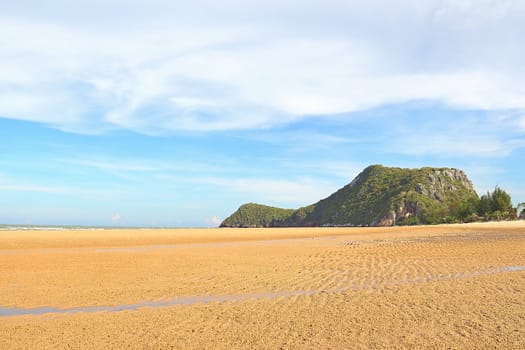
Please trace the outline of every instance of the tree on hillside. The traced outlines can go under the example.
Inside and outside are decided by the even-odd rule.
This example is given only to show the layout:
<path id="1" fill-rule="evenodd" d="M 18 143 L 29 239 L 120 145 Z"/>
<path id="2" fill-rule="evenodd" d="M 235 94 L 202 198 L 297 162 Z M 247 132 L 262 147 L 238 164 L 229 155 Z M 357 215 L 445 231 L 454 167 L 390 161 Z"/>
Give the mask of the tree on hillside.
<path id="1" fill-rule="evenodd" d="M 458 216 L 461 221 L 468 221 L 475 220 L 476 217 L 475 214 L 478 210 L 479 205 L 480 201 L 474 198 L 469 198 L 466 202 L 462 203 L 460 207 L 458 212 Z"/>
<path id="2" fill-rule="evenodd" d="M 510 195 L 503 190 L 497 186 L 492 194 L 491 199 L 492 211 L 509 212 L 512 208 L 512 204 Z"/>
<path id="3" fill-rule="evenodd" d="M 496 186 L 493 192 L 487 192 L 487 194 L 482 195 L 480 199 L 477 207 L 477 211 L 478 215 L 483 217 L 488 220 L 515 219 L 517 215 L 516 209 L 512 207 L 512 203 L 510 195 L 505 191 L 497 186 Z"/>
<path id="4" fill-rule="evenodd" d="M 487 192 L 487 194 L 482 195 L 479 202 L 478 207 L 478 213 L 480 216 L 484 216 L 492 210 L 492 205 L 491 196 L 490 192 Z"/>

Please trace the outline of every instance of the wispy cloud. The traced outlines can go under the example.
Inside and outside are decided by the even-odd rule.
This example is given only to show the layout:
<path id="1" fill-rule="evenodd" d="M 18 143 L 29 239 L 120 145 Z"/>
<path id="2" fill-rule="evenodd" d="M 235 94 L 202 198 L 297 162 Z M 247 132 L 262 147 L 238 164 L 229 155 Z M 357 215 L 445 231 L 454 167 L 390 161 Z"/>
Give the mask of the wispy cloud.
<path id="1" fill-rule="evenodd" d="M 247 201 L 252 201 L 288 207 L 296 207 L 310 204 L 329 195 L 340 187 L 341 183 L 333 183 L 321 177 L 288 177 L 288 179 L 277 178 L 273 178 L 265 176 L 250 177 L 195 176 L 167 174 L 163 174 L 161 178 L 164 182 L 186 187 L 190 185 L 194 188 L 205 186 L 206 190 L 221 194 L 223 197 L 226 193 L 230 199 L 235 198 L 239 199 L 243 198 Z"/>
<path id="2" fill-rule="evenodd" d="M 290 205 L 307 205 L 327 196 L 337 189 L 337 185 L 329 183 L 320 179 L 304 178 L 290 180 L 259 178 L 231 178 L 206 177 L 202 178 L 191 178 L 185 179 L 190 182 L 209 185 L 224 188 L 232 192 L 249 195 L 253 201 L 259 201 L 271 204 Z"/>
<path id="3" fill-rule="evenodd" d="M 522 116 L 518 121 L 518 125 L 524 132 L 525 130 L 525 116 Z"/>
<path id="4" fill-rule="evenodd" d="M 402 154 L 415 155 L 447 155 L 452 158 L 457 157 L 471 156 L 488 157 L 502 157 L 508 155 L 517 149 L 525 146 L 525 140 L 514 139 L 508 140 L 487 139 L 486 137 L 474 135 L 414 135 L 398 141 L 395 151 Z"/>
<path id="5" fill-rule="evenodd" d="M 140 172 L 146 172 L 159 171 L 165 169 L 165 167 L 161 165 L 143 162 L 124 162 L 116 160 L 104 160 L 82 159 L 63 159 L 62 162 L 74 165 L 79 166 L 94 168 L 102 170 L 111 171 Z"/>
<path id="6" fill-rule="evenodd" d="M 275 130 L 271 131 L 260 131 L 248 134 L 243 137 L 257 141 L 286 146 L 288 150 L 295 151 L 301 150 L 306 151 L 313 149 L 317 149 L 330 148 L 339 145 L 349 144 L 358 142 L 358 140 L 352 138 L 339 135 L 331 134 L 328 132 L 322 132 L 311 130 L 304 130 L 282 131 L 277 132 Z"/>
<path id="7" fill-rule="evenodd" d="M 56 198 L 57 196 L 100 201 L 111 200 L 125 196 L 124 192 L 114 186 L 97 186 L 97 188 L 91 188 L 84 185 L 72 186 L 74 185 L 57 185 L 48 181 L 35 181 L 24 179 L 20 179 L 5 175 L 0 174 L 0 192 L 25 193 L 32 193 L 52 196 L 48 198 Z"/>
<path id="8" fill-rule="evenodd" d="M 5 191 L 28 192 L 46 193 L 61 194 L 66 194 L 71 191 L 67 188 L 62 187 L 44 186 L 32 184 L 0 184 L 0 191 Z"/>
<path id="9" fill-rule="evenodd" d="M 443 108 L 443 105 L 408 105 L 389 106 L 389 112 L 393 118 L 381 116 L 376 120 L 376 131 L 381 136 L 376 146 L 382 147 L 384 151 L 399 154 L 423 156 L 445 156 L 452 158 L 471 156 L 482 157 L 506 157 L 525 146 L 525 140 L 517 125 L 520 116 L 514 111 L 503 111 L 468 110 Z M 381 115 L 382 111 L 377 113 L 371 112 L 373 116 Z M 380 120 L 382 125 L 377 125 Z"/>
<path id="10" fill-rule="evenodd" d="M 0 18 L 0 31 L 10 34 L 0 37 L 0 45 L 10 50 L 0 58 L 0 116 L 44 122 L 66 130 L 84 133 L 100 132 L 114 128 L 124 128 L 150 134 L 196 131 L 269 128 L 300 120 L 306 116 L 356 111 L 390 103 L 419 99 L 438 100 L 448 105 L 480 109 L 525 109 L 525 99 L 520 82 L 525 78 L 523 45 L 525 8 L 521 2 L 505 1 L 486 1 L 475 6 L 451 1 L 404 1 L 394 4 L 385 0 L 364 4 L 335 1 L 321 4 L 289 2 L 249 2 L 228 1 L 218 6 L 208 2 L 173 6 L 169 1 L 137 2 L 112 6 L 98 2 L 85 6 L 78 4 L 85 12 L 64 6 L 63 2 L 46 2 L 45 8 L 36 1 L 32 6 L 8 5 Z M 99 26 L 93 26 L 89 18 L 108 12 L 108 17 L 100 16 Z M 132 30 L 135 23 L 149 23 L 140 30 Z M 112 24 L 111 15 L 119 12 L 118 20 Z M 157 18 L 152 26 L 150 18 Z"/>
<path id="11" fill-rule="evenodd" d="M 218 162 L 210 161 L 199 161 L 177 160 L 170 162 L 163 157 L 152 159 L 146 159 L 129 157 L 127 158 L 106 155 L 101 156 L 70 158 L 59 158 L 54 160 L 59 164 L 63 164 L 77 168 L 84 168 L 101 170 L 115 175 L 136 174 L 142 173 L 156 176 L 158 178 L 162 178 L 163 174 L 167 174 L 168 178 L 170 173 L 219 173 L 227 171 L 232 165 L 228 163 L 225 165 Z M 236 168 L 239 169 L 242 165 L 235 163 Z"/>

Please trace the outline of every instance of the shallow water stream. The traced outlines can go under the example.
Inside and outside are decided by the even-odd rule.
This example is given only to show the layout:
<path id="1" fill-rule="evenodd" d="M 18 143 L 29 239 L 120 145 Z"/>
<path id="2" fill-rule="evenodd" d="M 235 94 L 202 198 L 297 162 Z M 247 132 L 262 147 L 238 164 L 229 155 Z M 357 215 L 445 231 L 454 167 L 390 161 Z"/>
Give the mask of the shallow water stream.
<path id="1" fill-rule="evenodd" d="M 369 280 L 364 283 L 350 285 L 343 288 L 267 292 L 247 294 L 229 295 L 187 296 L 175 297 L 167 300 L 157 301 L 146 301 L 138 303 L 113 306 L 91 306 L 68 308 L 42 307 L 36 308 L 0 307 L 0 317 L 28 315 L 39 315 L 51 313 L 74 313 L 83 312 L 87 313 L 100 312 L 113 312 L 129 310 L 136 310 L 141 308 L 154 307 L 165 307 L 179 305 L 186 305 L 228 302 L 238 302 L 247 300 L 268 299 L 302 296 L 310 296 L 322 293 L 344 293 L 342 292 L 376 289 L 401 285 L 417 284 L 445 280 L 473 278 L 480 276 L 502 273 L 521 271 L 525 271 L 525 266 L 519 266 L 511 265 L 480 270 L 472 272 L 458 272 L 446 274 L 432 275 L 428 275 L 412 279 L 405 279 L 386 281 Z"/>

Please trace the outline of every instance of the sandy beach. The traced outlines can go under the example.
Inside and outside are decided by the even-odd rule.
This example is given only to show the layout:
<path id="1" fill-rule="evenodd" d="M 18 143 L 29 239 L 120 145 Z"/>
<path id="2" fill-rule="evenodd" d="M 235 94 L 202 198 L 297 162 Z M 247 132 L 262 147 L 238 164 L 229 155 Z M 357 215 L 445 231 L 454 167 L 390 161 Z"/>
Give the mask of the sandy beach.
<path id="1" fill-rule="evenodd" d="M 409 348 L 487 348 L 520 349 L 525 347 L 525 221 L 518 222 L 382 228 L 197 229 L 87 230 L 40 231 L 0 231 L 0 349 L 89 348 L 173 349 L 234 348 L 286 349 Z"/>

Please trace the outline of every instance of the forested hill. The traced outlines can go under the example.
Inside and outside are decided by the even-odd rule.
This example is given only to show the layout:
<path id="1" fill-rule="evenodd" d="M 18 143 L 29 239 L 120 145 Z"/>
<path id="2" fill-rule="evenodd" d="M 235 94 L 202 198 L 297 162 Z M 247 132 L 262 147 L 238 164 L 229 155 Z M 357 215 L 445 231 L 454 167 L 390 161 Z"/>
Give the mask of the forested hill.
<path id="1" fill-rule="evenodd" d="M 467 214 L 473 214 L 479 198 L 471 182 L 462 170 L 451 168 L 431 168 L 409 169 L 372 165 L 363 170 L 353 181 L 328 197 L 308 206 L 294 210 L 271 207 L 253 203 L 245 204 L 229 217 L 222 222 L 221 227 L 268 227 L 301 226 L 389 226 L 399 224 L 421 224 L 445 222 L 449 217 Z"/>
<path id="2" fill-rule="evenodd" d="M 294 211 L 293 209 L 284 209 L 253 203 L 248 203 L 240 206 L 237 211 L 233 213 L 230 217 L 223 221 L 221 225 L 223 227 L 272 227 L 278 222 L 284 221 L 292 215 Z"/>

